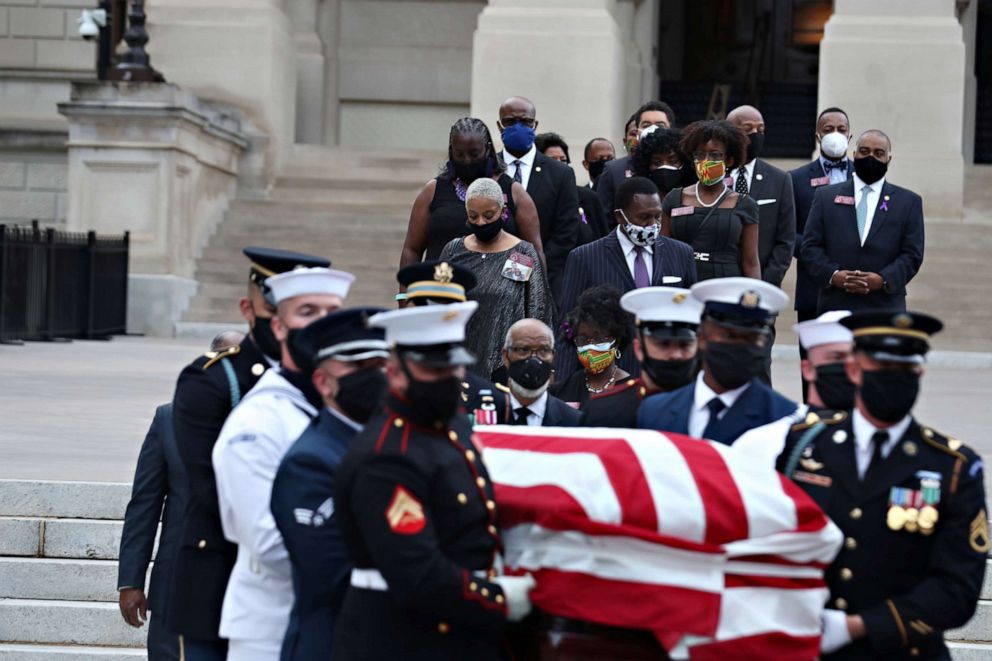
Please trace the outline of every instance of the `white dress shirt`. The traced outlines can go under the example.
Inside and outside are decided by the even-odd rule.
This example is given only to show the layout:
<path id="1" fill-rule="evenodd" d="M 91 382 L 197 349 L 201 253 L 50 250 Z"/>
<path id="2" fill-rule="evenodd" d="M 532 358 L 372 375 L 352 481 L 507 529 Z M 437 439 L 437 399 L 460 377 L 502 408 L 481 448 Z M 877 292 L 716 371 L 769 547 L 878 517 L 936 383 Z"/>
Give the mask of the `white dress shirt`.
<path id="1" fill-rule="evenodd" d="M 755 164 L 757 159 L 754 159 L 743 166 L 749 194 L 750 194 Z M 730 186 L 731 190 L 735 190 L 736 183 L 739 171 L 743 168 L 735 168 L 730 174 L 732 180 Z"/>
<path id="2" fill-rule="evenodd" d="M 694 391 L 694 399 L 693 406 L 689 413 L 687 429 L 690 436 L 700 439 L 710 420 L 710 412 L 707 406 L 714 397 L 719 397 L 726 407 L 718 415 L 718 419 L 722 419 L 727 412 L 750 385 L 750 382 L 736 389 L 727 391 L 718 395 L 704 382 L 704 374 L 701 370 L 697 376 Z"/>
<path id="3" fill-rule="evenodd" d="M 526 406 L 530 412 L 527 419 L 527 426 L 542 426 L 546 412 L 549 395 L 546 390 L 535 402 Z M 525 406 L 516 399 L 515 395 L 511 391 L 510 396 L 510 400 L 512 416 L 512 421 L 515 421 L 517 416 L 517 410 Z"/>
<path id="4" fill-rule="evenodd" d="M 906 432 L 911 421 L 911 417 L 907 416 L 894 425 L 885 429 L 878 429 L 870 423 L 856 407 L 852 414 L 852 428 L 854 436 L 857 468 L 859 479 L 863 479 L 870 465 L 874 450 L 872 443 L 872 436 L 879 431 L 884 431 L 889 434 L 889 438 L 883 446 L 881 451 L 883 458 L 887 458 L 895 446 Z"/>
<path id="5" fill-rule="evenodd" d="M 847 181 L 848 162 L 846 157 L 841 161 L 842 167 L 836 168 L 831 168 L 828 173 L 824 165 L 828 162 L 824 157 L 820 156 L 819 160 L 824 172 L 829 178 L 829 183 L 831 185 Z"/>
<path id="6" fill-rule="evenodd" d="M 635 269 L 636 249 L 637 247 L 622 230 L 619 225 L 615 230 L 629 270 L 632 278 L 636 283 Z M 642 254 L 647 270 L 649 282 L 653 279 L 653 250 L 654 246 L 643 248 Z"/>
<path id="7" fill-rule="evenodd" d="M 868 190 L 864 193 L 868 195 L 868 202 L 865 227 L 863 235 L 861 238 L 861 245 L 863 246 L 872 226 L 873 219 L 885 179 L 884 177 L 870 185 Z M 862 192 L 866 184 L 855 173 L 853 176 L 855 200 L 855 211 L 861 200 Z"/>
<path id="8" fill-rule="evenodd" d="M 525 190 L 527 189 L 535 158 L 537 152 L 536 146 L 532 146 L 528 152 L 519 158 L 511 154 L 504 149 L 502 152 L 502 156 L 507 167 L 506 173 L 511 179 L 515 178 L 517 168 L 516 161 L 521 161 L 521 184 Z"/>

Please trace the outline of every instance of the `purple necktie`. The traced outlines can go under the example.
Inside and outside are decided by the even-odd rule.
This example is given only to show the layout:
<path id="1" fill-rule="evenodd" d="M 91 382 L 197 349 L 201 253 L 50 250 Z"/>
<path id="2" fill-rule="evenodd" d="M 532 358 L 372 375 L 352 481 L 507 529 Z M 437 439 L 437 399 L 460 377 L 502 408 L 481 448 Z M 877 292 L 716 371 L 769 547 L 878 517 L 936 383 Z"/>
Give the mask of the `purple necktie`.
<path id="1" fill-rule="evenodd" d="M 643 254 L 644 248 L 640 246 L 635 246 L 634 275 L 635 288 L 641 288 L 650 286 L 650 278 Z"/>

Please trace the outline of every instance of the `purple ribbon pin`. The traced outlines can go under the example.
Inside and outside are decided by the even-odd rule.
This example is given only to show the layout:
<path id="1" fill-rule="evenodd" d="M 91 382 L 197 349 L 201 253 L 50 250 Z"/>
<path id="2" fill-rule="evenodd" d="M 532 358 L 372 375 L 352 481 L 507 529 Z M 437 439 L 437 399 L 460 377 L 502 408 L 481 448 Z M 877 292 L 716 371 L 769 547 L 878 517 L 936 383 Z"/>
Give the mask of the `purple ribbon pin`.
<path id="1" fill-rule="evenodd" d="M 884 211 L 889 211 L 887 201 L 883 200 L 883 201 L 879 208 Z"/>

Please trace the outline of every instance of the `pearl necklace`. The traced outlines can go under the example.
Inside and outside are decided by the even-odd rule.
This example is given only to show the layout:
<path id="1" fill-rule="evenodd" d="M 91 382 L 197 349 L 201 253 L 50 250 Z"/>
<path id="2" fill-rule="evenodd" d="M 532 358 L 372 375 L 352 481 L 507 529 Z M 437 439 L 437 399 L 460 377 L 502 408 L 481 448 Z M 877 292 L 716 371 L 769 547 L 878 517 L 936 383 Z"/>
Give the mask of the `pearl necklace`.
<path id="1" fill-rule="evenodd" d="M 695 190 L 695 196 L 698 203 L 702 206 L 706 208 L 710 208 L 714 206 L 720 202 L 728 189 L 725 184 L 723 187 L 725 189 L 718 195 L 714 201 L 708 204 L 703 202 L 699 194 L 699 184 L 697 184 Z"/>
<path id="2" fill-rule="evenodd" d="M 588 381 L 588 376 L 586 379 L 586 386 L 588 391 L 593 394 L 599 394 L 612 387 L 616 380 L 616 376 L 618 369 L 616 363 L 614 363 L 610 379 L 600 388 L 596 388 L 590 385 Z"/>

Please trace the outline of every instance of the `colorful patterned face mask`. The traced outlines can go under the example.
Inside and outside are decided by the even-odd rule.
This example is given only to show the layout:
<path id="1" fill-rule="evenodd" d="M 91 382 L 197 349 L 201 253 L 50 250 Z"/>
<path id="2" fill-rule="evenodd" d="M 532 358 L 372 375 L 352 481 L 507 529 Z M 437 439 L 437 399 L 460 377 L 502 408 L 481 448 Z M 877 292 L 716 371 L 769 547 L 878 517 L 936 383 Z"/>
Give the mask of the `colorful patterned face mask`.
<path id="1" fill-rule="evenodd" d="M 577 347 L 578 359 L 586 371 L 595 374 L 601 373 L 613 364 L 617 357 L 616 340 L 612 341 L 585 345 Z"/>
<path id="2" fill-rule="evenodd" d="M 696 160 L 694 163 L 698 179 L 701 184 L 705 186 L 711 186 L 721 181 L 726 176 L 726 166 L 724 161 L 718 161 L 710 160 L 702 161 Z"/>

